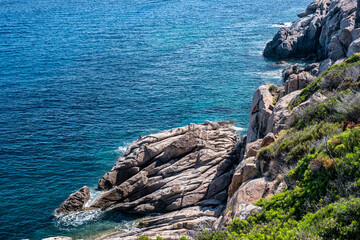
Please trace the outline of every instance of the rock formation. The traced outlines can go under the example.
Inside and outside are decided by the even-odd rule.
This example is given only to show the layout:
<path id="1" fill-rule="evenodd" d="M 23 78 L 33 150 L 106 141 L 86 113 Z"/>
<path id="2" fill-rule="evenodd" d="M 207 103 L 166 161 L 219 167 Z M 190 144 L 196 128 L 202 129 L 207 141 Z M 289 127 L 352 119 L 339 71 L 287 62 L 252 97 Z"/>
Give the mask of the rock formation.
<path id="1" fill-rule="evenodd" d="M 354 31 L 354 27 L 356 4 L 356 0 L 317 0 L 308 6 L 305 12 L 299 14 L 300 19 L 292 23 L 289 28 L 285 27 L 281 28 L 271 41 L 267 44 L 263 54 L 266 57 L 271 57 L 283 59 L 292 57 L 297 58 L 307 58 L 311 55 L 319 61 L 329 58 L 334 61 L 347 56 L 347 52 L 354 39 L 353 35 L 359 31 Z"/>
<path id="2" fill-rule="evenodd" d="M 307 65 L 303 68 L 299 68 L 297 64 L 290 66 L 283 71 L 283 78 L 285 85 L 282 93 L 280 93 L 279 98 L 294 91 L 300 90 L 316 79 L 319 74 L 332 65 L 340 63 L 355 53 L 360 51 L 360 28 L 354 28 L 357 3 L 355 0 L 317 0 L 309 5 L 306 10 L 298 15 L 300 19 L 292 23 L 291 27 L 285 27 L 281 28 L 271 41 L 266 45 L 263 54 L 266 57 L 282 59 L 291 58 L 305 58 L 310 61 L 311 60 L 316 62 Z"/>
<path id="3" fill-rule="evenodd" d="M 239 140 L 235 131 L 226 122 L 216 123 L 207 121 L 203 124 L 182 127 L 147 136 L 140 140 L 132 143 L 128 148 L 124 156 L 119 158 L 114 167 L 99 180 L 99 188 L 105 191 L 90 204 L 90 208 L 101 208 L 107 211 L 112 210 L 139 214 L 158 213 L 165 213 L 156 217 L 141 219 L 139 228 L 122 235 L 118 235 L 115 239 L 133 239 L 140 234 L 154 234 L 161 231 L 163 235 L 167 232 L 173 237 L 177 235 L 194 236 L 197 231 L 204 228 L 211 228 L 215 221 L 220 215 L 225 207 L 227 198 L 227 189 L 231 181 L 233 170 L 239 161 L 241 152 L 245 139 Z M 74 203 L 74 199 L 78 200 L 79 193 L 85 192 L 84 188 L 71 195 L 59 208 L 57 212 L 67 212 L 77 209 L 82 210 L 83 205 Z M 114 239 L 113 235 L 104 239 Z"/>
<path id="4" fill-rule="evenodd" d="M 85 186 L 80 189 L 74 193 L 69 196 L 55 211 L 55 214 L 66 214 L 72 212 L 80 211 L 84 210 L 84 207 L 87 202 L 90 198 L 90 192 L 88 187 Z"/>

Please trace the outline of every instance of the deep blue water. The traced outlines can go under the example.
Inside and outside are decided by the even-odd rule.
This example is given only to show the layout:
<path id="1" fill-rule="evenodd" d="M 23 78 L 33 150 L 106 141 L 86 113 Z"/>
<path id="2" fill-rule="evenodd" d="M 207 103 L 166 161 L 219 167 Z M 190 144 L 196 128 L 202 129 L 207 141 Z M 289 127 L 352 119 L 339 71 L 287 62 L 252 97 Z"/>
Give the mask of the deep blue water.
<path id="1" fill-rule="evenodd" d="M 35 240 L 54 235 L 68 235 L 82 238 L 117 228 L 132 217 L 116 214 L 96 218 L 90 221 L 75 219 L 60 222 L 52 217 L 53 210 L 72 192 L 85 185 L 95 188 L 100 177 L 112 167 L 124 147 L 139 136 L 171 128 L 204 121 L 235 120 L 240 133 L 245 133 L 253 93 L 258 86 L 267 82 L 280 84 L 280 74 L 282 67 L 264 59 L 260 53 L 278 28 L 273 25 L 297 19 L 296 14 L 304 9 L 312 0 L 236 0 L 156 0 L 152 1 L 104 0 L 0 0 L 0 239 L 14 239 L 29 238 Z"/>

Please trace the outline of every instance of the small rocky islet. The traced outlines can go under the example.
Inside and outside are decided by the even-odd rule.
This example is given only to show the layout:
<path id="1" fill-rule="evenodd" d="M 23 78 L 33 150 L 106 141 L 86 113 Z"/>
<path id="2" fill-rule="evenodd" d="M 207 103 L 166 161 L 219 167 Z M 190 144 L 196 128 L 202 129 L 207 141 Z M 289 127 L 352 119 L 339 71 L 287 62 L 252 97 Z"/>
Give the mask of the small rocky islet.
<path id="1" fill-rule="evenodd" d="M 74 212 L 95 209 L 106 211 L 118 211 L 146 216 L 138 220 L 138 226 L 126 232 L 115 233 L 99 238 L 104 240 L 117 239 L 136 239 L 142 236 L 153 238 L 160 236 L 166 239 L 178 239 L 183 236 L 194 240 L 203 230 L 221 231 L 231 224 L 234 219 L 246 220 L 250 217 L 268 210 L 255 203 L 262 199 L 268 199 L 286 191 L 294 191 L 299 183 L 293 181 L 286 176 L 297 168 L 296 162 L 287 161 L 292 150 L 288 149 L 276 158 L 264 157 L 267 150 L 279 151 L 275 146 L 288 138 L 295 138 L 298 129 L 303 131 L 312 124 L 301 122 L 300 118 L 312 112 L 317 105 L 332 102 L 336 98 L 344 102 L 344 96 L 337 97 L 345 91 L 355 96 L 359 90 L 360 62 L 360 29 L 356 21 L 357 11 L 357 0 L 317 0 L 309 5 L 306 10 L 298 15 L 299 19 L 287 27 L 282 27 L 266 47 L 263 53 L 265 57 L 277 59 L 283 64 L 287 64 L 284 60 L 291 58 L 306 58 L 307 64 L 301 67 L 297 64 L 287 66 L 281 74 L 285 86 L 264 85 L 259 87 L 254 94 L 251 108 L 247 135 L 239 137 L 232 127 L 232 122 L 207 122 L 173 129 L 147 136 L 130 144 L 123 156 L 119 158 L 114 167 L 99 180 L 98 188 L 104 192 L 89 204 L 90 192 L 86 186 L 69 196 L 55 211 L 56 216 Z M 345 117 L 332 122 L 342 122 L 344 128 L 334 127 L 339 132 L 357 128 L 360 119 Z M 325 135 L 320 134 L 322 138 L 306 142 L 320 147 L 319 142 Z M 316 171 L 327 167 L 322 161 Z M 314 171 L 315 160 L 308 165 Z M 299 160 L 303 157 L 302 152 L 297 155 Z M 323 116 L 331 113 L 324 111 Z M 322 117 L 316 115 L 314 119 Z"/>

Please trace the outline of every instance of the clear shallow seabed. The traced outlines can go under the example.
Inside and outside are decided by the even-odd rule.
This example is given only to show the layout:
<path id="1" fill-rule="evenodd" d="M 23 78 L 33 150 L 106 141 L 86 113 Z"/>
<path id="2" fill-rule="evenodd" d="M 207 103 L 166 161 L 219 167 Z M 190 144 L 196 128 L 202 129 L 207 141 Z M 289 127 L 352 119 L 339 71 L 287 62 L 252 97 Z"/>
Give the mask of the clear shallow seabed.
<path id="1" fill-rule="evenodd" d="M 297 19 L 296 14 L 304 9 L 312 0 L 273 0 L 269 1 L 255 0 L 220 1 L 216 0 L 142 1 L 116 0 L 0 0 L 0 209 L 0 239 L 14 239 L 29 238 L 35 240 L 50 236 L 63 235 L 85 238 L 124 226 L 133 217 L 120 214 L 109 214 L 93 213 L 88 216 L 74 216 L 64 219 L 54 219 L 51 213 L 70 193 L 87 184 L 95 191 L 98 179 L 111 168 L 126 146 L 140 135 L 145 135 L 167 129 L 206 121 L 235 120 L 240 134 L 246 131 L 253 92 L 258 86 L 267 82 L 281 84 L 280 75 L 283 66 L 275 66 L 273 61 L 264 60 L 261 53 L 267 41 L 271 39 L 280 24 Z"/>

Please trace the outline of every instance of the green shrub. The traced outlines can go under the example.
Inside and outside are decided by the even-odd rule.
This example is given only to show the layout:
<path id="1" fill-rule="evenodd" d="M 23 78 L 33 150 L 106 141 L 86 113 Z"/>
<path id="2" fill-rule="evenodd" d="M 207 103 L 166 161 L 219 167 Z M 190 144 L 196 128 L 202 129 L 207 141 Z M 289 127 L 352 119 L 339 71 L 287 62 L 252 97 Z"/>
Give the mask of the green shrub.
<path id="1" fill-rule="evenodd" d="M 320 140 L 324 137 L 333 135 L 340 132 L 340 125 L 331 123 L 321 122 L 321 123 L 311 126 L 299 131 L 295 131 L 294 129 L 290 129 L 281 137 L 273 144 L 260 150 L 258 155 L 258 159 L 267 162 L 272 160 L 283 161 L 289 163 L 297 162 L 299 160 L 306 154 L 310 153 L 312 148 L 312 144 L 316 143 L 316 141 Z"/>
<path id="2" fill-rule="evenodd" d="M 230 233 L 226 231 L 221 231 L 219 232 L 215 231 L 211 231 L 205 230 L 197 236 L 197 240 L 223 240 L 232 239 L 230 238 L 231 234 Z"/>
<path id="3" fill-rule="evenodd" d="M 152 240 L 152 239 L 146 236 L 142 236 L 136 239 L 137 240 Z"/>
<path id="4" fill-rule="evenodd" d="M 330 67 L 321 74 L 319 78 L 318 78 L 302 90 L 298 97 L 289 104 L 289 108 L 292 109 L 300 104 L 304 102 L 308 99 L 316 92 L 321 89 L 324 91 L 329 92 L 336 90 L 341 91 L 350 88 L 359 88 L 360 84 L 356 78 L 355 82 L 351 77 L 347 76 L 352 72 L 350 68 L 355 67 L 360 67 L 360 53 L 355 53 L 354 55 L 343 62 L 343 63 L 330 66 Z"/>
<path id="5" fill-rule="evenodd" d="M 322 79 L 319 77 L 314 81 L 302 90 L 298 97 L 293 100 L 289 105 L 289 108 L 292 109 L 308 99 L 316 92 L 320 89 Z"/>

